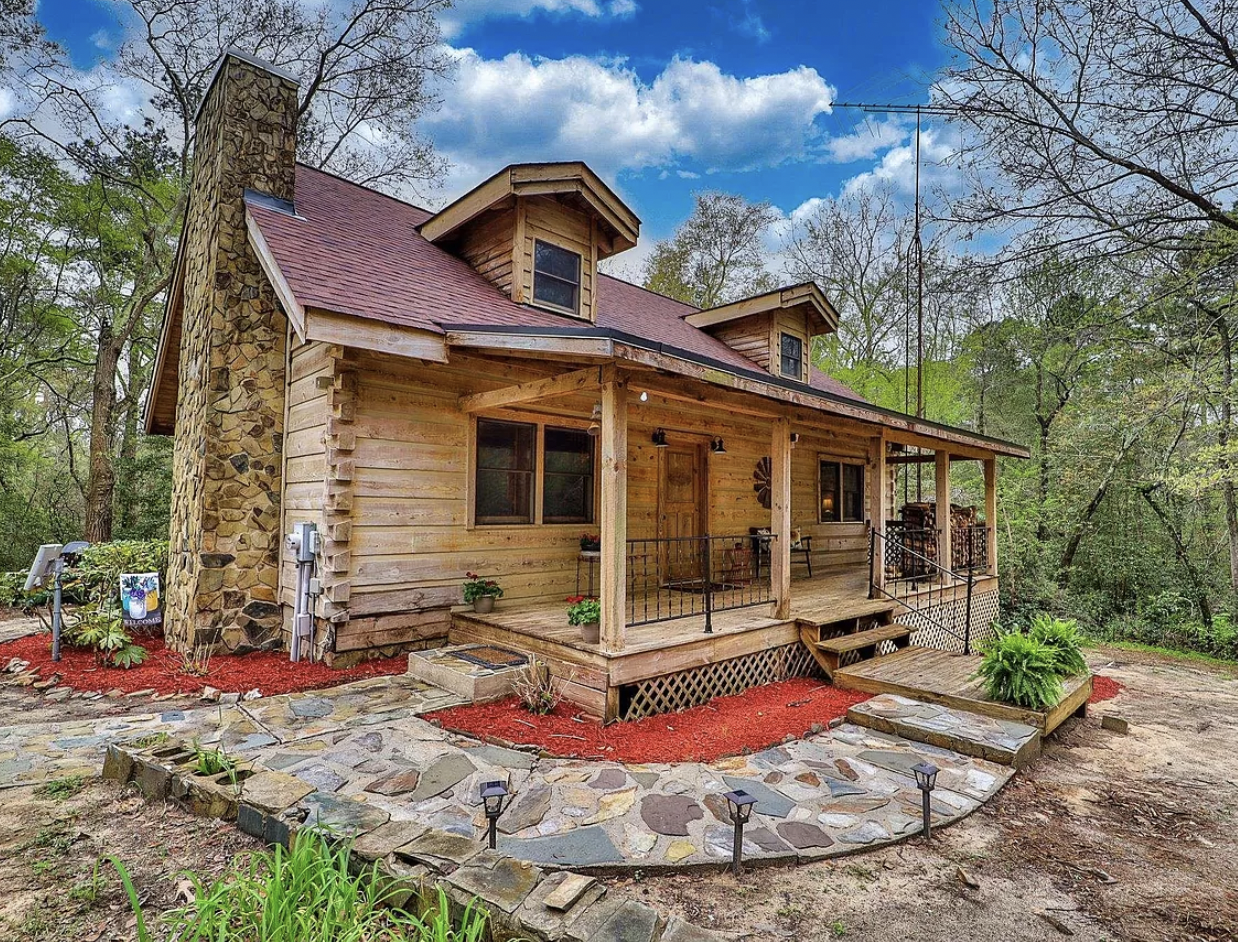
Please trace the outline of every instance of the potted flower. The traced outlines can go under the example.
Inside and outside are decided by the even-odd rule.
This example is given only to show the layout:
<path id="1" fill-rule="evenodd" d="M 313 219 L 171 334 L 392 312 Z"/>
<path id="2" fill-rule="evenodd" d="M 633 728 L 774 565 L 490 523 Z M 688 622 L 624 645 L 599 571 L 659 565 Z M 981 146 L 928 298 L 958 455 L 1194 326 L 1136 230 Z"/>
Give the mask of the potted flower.
<path id="1" fill-rule="evenodd" d="M 600 603 L 596 598 L 577 596 L 571 596 L 566 600 L 570 603 L 568 611 L 568 620 L 570 625 L 579 625 L 581 629 L 581 638 L 584 643 L 591 644 L 597 644 L 600 640 Z"/>
<path id="2" fill-rule="evenodd" d="M 466 604 L 472 604 L 476 613 L 488 613 L 492 611 L 496 599 L 501 597 L 504 593 L 498 582 L 492 579 L 485 579 L 475 573 L 468 572 L 466 580 L 463 586 L 463 597 Z"/>
<path id="3" fill-rule="evenodd" d="M 600 539 L 600 534 L 595 534 L 583 533 L 580 538 L 580 548 L 582 552 L 599 552 L 601 548 Z"/>

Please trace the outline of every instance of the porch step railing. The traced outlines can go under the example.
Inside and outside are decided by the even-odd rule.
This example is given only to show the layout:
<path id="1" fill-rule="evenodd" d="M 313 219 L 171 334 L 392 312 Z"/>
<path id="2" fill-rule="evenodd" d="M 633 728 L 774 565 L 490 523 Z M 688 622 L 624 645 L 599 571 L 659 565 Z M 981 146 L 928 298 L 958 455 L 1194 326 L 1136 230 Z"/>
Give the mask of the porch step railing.
<path id="1" fill-rule="evenodd" d="M 933 558 L 904 542 L 903 534 L 888 528 L 884 532 L 874 527 L 869 530 L 869 598 L 883 596 L 892 600 L 922 621 L 962 642 L 964 654 L 971 654 L 972 601 L 976 572 L 969 568 L 961 573 L 942 566 L 934 554 Z M 916 594 L 909 599 L 889 590 L 886 582 L 905 584 L 910 581 Z M 961 615 L 956 604 L 956 588 L 965 584 L 965 604 Z M 886 578 L 878 579 L 878 558 L 884 562 Z M 897 575 L 904 567 L 917 572 L 915 576 Z"/>
<path id="2" fill-rule="evenodd" d="M 987 572 L 988 564 L 989 526 L 984 523 L 952 527 L 951 536 L 951 569 L 957 572 Z"/>
<path id="3" fill-rule="evenodd" d="M 705 633 L 713 633 L 713 613 L 770 603 L 772 599 L 769 567 L 760 567 L 757 558 L 758 547 L 751 534 L 729 536 L 704 535 L 683 537 L 627 540 L 627 625 L 632 626 L 701 615 L 705 617 Z"/>

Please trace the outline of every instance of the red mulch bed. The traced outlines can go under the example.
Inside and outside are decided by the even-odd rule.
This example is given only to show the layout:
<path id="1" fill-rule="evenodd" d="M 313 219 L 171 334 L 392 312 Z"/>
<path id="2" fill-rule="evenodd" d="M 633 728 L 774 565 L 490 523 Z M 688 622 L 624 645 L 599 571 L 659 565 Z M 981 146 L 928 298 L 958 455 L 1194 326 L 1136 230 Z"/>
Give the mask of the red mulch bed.
<path id="1" fill-rule="evenodd" d="M 738 695 L 714 699 L 708 704 L 677 713 L 603 726 L 597 721 L 576 713 L 571 704 L 563 703 L 549 716 L 537 717 L 524 710 L 514 696 L 497 702 L 462 706 L 432 713 L 427 718 L 438 720 L 444 727 L 482 738 L 495 737 L 510 743 L 539 747 L 556 756 L 571 758 L 601 758 L 638 763 L 710 761 L 779 744 L 787 735 L 802 736 L 816 723 L 823 724 L 845 715 L 848 708 L 869 698 L 868 694 L 840 689 L 813 679 L 800 678 L 754 688 Z"/>
<path id="2" fill-rule="evenodd" d="M 1093 674 L 1093 690 L 1088 702 L 1093 704 L 1113 699 L 1125 688 L 1123 684 L 1109 677 Z"/>
<path id="3" fill-rule="evenodd" d="M 129 669 L 98 666 L 91 651 L 63 647 L 61 662 L 51 661 L 50 634 L 41 633 L 0 644 L 0 669 L 14 657 L 29 661 L 45 680 L 58 673 L 63 684 L 80 691 L 105 692 L 115 689 L 127 693 L 152 689 L 158 694 L 198 694 L 206 684 L 226 693 L 242 693 L 256 688 L 265 696 L 322 688 L 374 676 L 403 674 L 407 669 L 407 658 L 401 656 L 367 661 L 349 669 L 337 670 L 316 662 L 290 663 L 287 653 L 268 652 L 239 655 L 218 654 L 211 658 L 207 676 L 191 676 L 180 672 L 181 657 L 166 648 L 162 638 L 137 638 L 149 655 L 143 664 Z"/>

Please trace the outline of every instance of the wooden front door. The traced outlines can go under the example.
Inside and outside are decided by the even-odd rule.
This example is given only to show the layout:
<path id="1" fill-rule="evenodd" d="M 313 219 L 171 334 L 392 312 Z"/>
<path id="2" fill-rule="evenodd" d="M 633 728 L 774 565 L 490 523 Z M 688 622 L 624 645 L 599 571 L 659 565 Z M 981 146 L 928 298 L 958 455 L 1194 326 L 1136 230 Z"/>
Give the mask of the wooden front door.
<path id="1" fill-rule="evenodd" d="M 686 582 L 701 579 L 701 545 L 682 538 L 699 537 L 706 533 L 705 476 L 703 449 L 696 445 L 678 445 L 662 449 L 659 468 L 658 511 L 658 538 L 667 541 L 661 547 L 663 582 Z"/>

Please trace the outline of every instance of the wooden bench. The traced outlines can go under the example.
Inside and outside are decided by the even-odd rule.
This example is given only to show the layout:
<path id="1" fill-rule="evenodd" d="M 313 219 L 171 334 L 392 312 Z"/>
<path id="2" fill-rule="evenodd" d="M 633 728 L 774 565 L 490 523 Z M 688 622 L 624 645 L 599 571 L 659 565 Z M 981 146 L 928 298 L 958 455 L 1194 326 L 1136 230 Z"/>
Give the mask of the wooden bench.
<path id="1" fill-rule="evenodd" d="M 843 655 L 856 651 L 860 652 L 860 660 L 867 660 L 877 656 L 878 646 L 885 642 L 892 642 L 898 650 L 908 647 L 913 629 L 905 625 L 891 624 L 876 627 L 826 640 L 816 642 L 812 646 L 818 662 L 831 680 L 838 669 Z"/>

